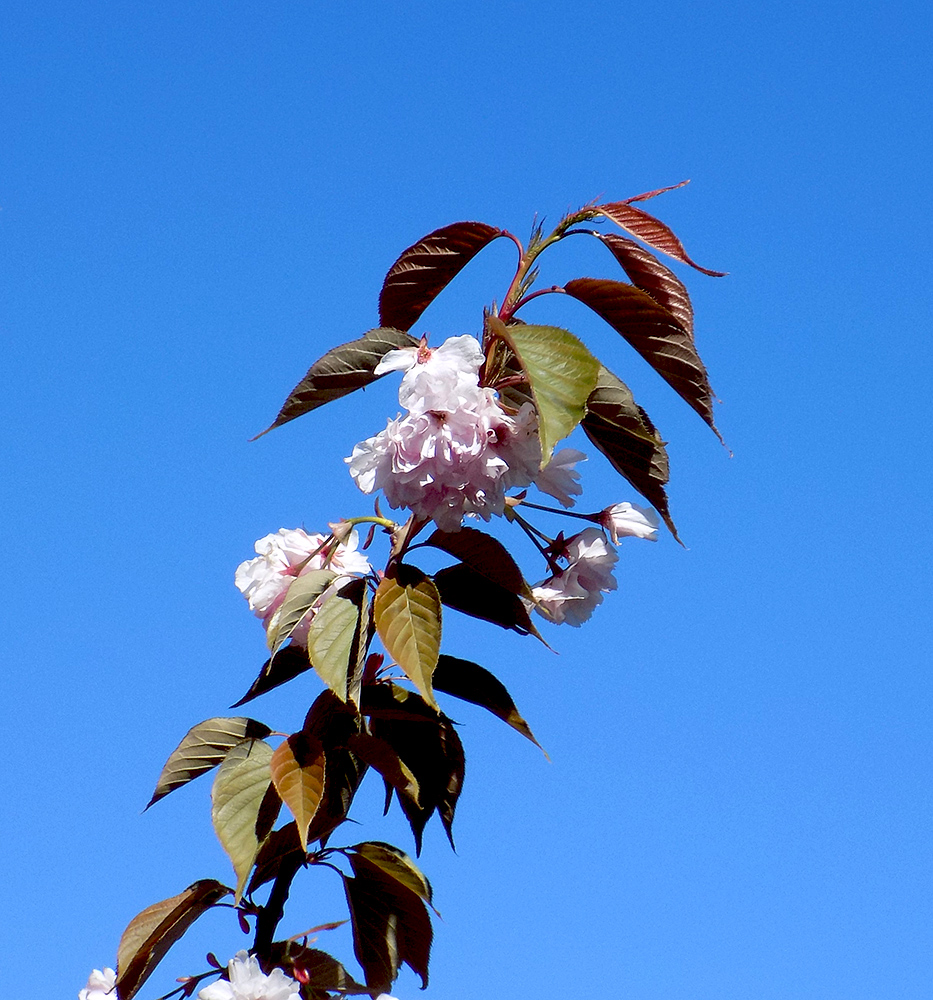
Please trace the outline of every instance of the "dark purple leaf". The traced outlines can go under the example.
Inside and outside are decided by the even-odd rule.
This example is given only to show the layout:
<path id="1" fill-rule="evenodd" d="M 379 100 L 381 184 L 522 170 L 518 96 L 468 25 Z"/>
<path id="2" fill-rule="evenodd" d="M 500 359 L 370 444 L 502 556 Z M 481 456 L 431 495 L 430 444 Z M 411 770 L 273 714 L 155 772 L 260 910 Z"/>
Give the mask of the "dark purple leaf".
<path id="1" fill-rule="evenodd" d="M 692 406 L 719 437 L 713 418 L 711 389 L 705 368 L 696 350 L 691 336 L 669 311 L 647 293 L 627 283 L 603 279 L 581 278 L 567 282 L 564 287 L 567 293 L 590 307 L 620 334 L 688 404 Z"/>
<path id="2" fill-rule="evenodd" d="M 394 982 L 401 964 L 406 963 L 422 980 L 422 988 L 427 987 L 429 958 L 433 935 L 429 914 L 423 901 L 417 894 L 362 855 L 349 852 L 348 857 L 354 876 L 344 879 L 347 898 L 351 914 L 355 954 L 364 971 L 367 984 L 375 993 L 386 992 Z"/>
<path id="3" fill-rule="evenodd" d="M 602 366 L 597 385 L 588 402 L 588 412 L 582 423 L 583 431 L 621 475 L 650 502 L 662 517 L 674 536 L 679 541 L 675 525 L 671 518 L 665 487 L 669 479 L 669 462 L 664 443 L 645 411 L 636 403 L 629 388 L 609 370 Z"/>
<path id="4" fill-rule="evenodd" d="M 687 289 L 677 276 L 641 245 L 624 237 L 613 234 L 597 234 L 598 238 L 609 248 L 634 285 L 651 295 L 658 303 L 669 311 L 689 335 L 693 338 L 693 312 Z"/>
<path id="5" fill-rule="evenodd" d="M 473 662 L 441 654 L 434 676 L 434 684 L 436 689 L 487 709 L 543 750 L 533 734 L 528 724 L 518 711 L 507 689 L 491 672 Z"/>
<path id="6" fill-rule="evenodd" d="M 418 341 L 399 329 L 380 327 L 367 332 L 363 337 L 332 349 L 314 363 L 305 376 L 290 393 L 273 423 L 258 435 L 253 440 L 288 422 L 329 402 L 370 384 L 379 377 L 372 373 L 386 353 L 392 350 L 418 346 Z"/>
<path id="7" fill-rule="evenodd" d="M 279 649 L 263 666 L 259 674 L 245 695 L 234 704 L 232 708 L 240 707 L 262 694 L 287 682 L 312 668 L 306 648 L 294 644 L 290 644 Z"/>
<path id="8" fill-rule="evenodd" d="M 459 222 L 434 231 L 404 251 L 391 267 L 385 279 L 379 300 L 380 323 L 384 326 L 408 331 L 433 300 L 472 258 L 493 240 L 503 234 L 501 229 L 478 222 Z"/>
<path id="9" fill-rule="evenodd" d="M 511 555 L 501 542 L 489 535 L 476 529 L 465 527 L 452 533 L 435 530 L 425 543 L 450 554 L 490 581 L 514 594 L 530 595 L 529 588 L 523 577 L 520 569 Z"/>
<path id="10" fill-rule="evenodd" d="M 476 618 L 496 624 L 503 628 L 513 630 L 523 635 L 531 634 L 540 637 L 521 598 L 511 591 L 494 583 L 463 562 L 438 571 L 434 576 L 434 581 L 444 605 Z"/>
<path id="11" fill-rule="evenodd" d="M 684 263 L 710 276 L 725 276 L 726 272 L 720 272 L 707 269 L 695 263 L 688 255 L 681 242 L 669 227 L 643 210 L 635 207 L 628 202 L 618 202 L 594 206 L 595 210 L 647 244 Z M 643 200 L 670 189 L 661 189 L 629 200 Z"/>

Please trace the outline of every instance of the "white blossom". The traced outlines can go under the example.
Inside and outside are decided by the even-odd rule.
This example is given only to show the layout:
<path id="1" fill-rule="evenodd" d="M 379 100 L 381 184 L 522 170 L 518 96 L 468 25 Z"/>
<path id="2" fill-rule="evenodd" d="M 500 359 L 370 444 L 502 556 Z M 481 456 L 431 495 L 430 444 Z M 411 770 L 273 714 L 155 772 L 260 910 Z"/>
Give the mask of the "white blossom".
<path id="1" fill-rule="evenodd" d="M 282 604 L 288 589 L 294 579 L 314 570 L 328 568 L 339 574 L 334 586 L 322 597 L 322 601 L 353 575 L 366 575 L 371 569 L 368 559 L 358 550 L 359 538 L 356 530 L 348 532 L 345 543 L 337 545 L 329 556 L 329 548 L 322 547 L 328 536 L 319 533 L 309 534 L 302 529 L 282 529 L 255 542 L 256 558 L 243 562 L 235 572 L 235 584 L 247 599 L 251 609 L 267 629 L 276 612 Z M 305 643 L 313 614 L 308 613 L 292 634 L 292 638 L 299 644 Z"/>
<path id="2" fill-rule="evenodd" d="M 229 981 L 222 979 L 199 991 L 198 1000 L 297 1000 L 300 996 L 300 983 L 289 977 L 280 969 L 276 968 L 267 976 L 263 973 L 255 956 L 248 955 L 245 950 L 240 950 L 228 964 Z"/>
<path id="3" fill-rule="evenodd" d="M 424 520 L 433 519 L 443 531 L 458 531 L 465 515 L 477 515 L 485 519 L 504 510 L 505 490 L 529 485 L 539 473 L 541 456 L 534 406 L 527 402 L 513 417 L 500 406 L 494 390 L 478 386 L 478 371 L 483 355 L 473 337 L 455 337 L 420 360 L 427 348 L 413 348 L 389 352 L 381 363 L 387 370 L 406 369 L 399 398 L 409 413 L 389 421 L 384 431 L 356 445 L 347 461 L 351 475 L 364 494 L 382 490 L 391 508 L 407 507 Z"/>
<path id="4" fill-rule="evenodd" d="M 622 502 L 605 509 L 601 514 L 600 523 L 610 533 L 613 543 L 617 543 L 620 537 L 636 537 L 657 542 L 659 518 L 653 510 L 626 502 Z"/>
<path id="5" fill-rule="evenodd" d="M 439 348 L 429 348 L 424 344 L 417 348 L 404 348 L 388 352 L 373 371 L 376 376 L 398 369 L 405 372 L 399 392 L 400 403 L 410 412 L 423 412 L 436 409 L 446 411 L 468 403 L 472 392 L 478 385 L 478 372 L 485 358 L 478 341 L 470 335 L 448 338 Z"/>
<path id="6" fill-rule="evenodd" d="M 94 969 L 89 976 L 86 986 L 78 993 L 78 1000 L 116 1000 L 115 984 L 116 980 L 116 974 L 112 968 L 107 967 L 102 970 Z"/>
<path id="7" fill-rule="evenodd" d="M 616 589 L 617 583 L 612 572 L 619 555 L 610 545 L 600 529 L 594 527 L 586 529 L 566 542 L 561 558 L 568 559 L 569 566 L 558 574 L 553 575 L 532 588 L 538 611 L 556 623 L 567 623 L 577 628 L 592 615 L 593 611 L 603 600 L 603 593 Z"/>
<path id="8" fill-rule="evenodd" d="M 587 460 L 587 456 L 578 450 L 567 448 L 554 453 L 550 461 L 541 471 L 534 480 L 536 487 L 543 492 L 555 498 L 566 508 L 574 507 L 575 502 L 573 496 L 579 495 L 583 492 L 579 482 L 580 474 L 573 467 L 578 463 Z"/>

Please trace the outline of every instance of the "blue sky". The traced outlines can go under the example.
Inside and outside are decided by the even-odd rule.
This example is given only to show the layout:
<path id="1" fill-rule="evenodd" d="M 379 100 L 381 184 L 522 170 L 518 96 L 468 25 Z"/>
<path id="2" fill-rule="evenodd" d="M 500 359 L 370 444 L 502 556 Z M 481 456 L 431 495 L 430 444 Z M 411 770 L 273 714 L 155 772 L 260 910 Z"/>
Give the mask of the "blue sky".
<path id="1" fill-rule="evenodd" d="M 544 298 L 525 317 L 571 328 L 628 382 L 671 444 L 671 507 L 686 544 L 623 544 L 618 589 L 583 630 L 550 629 L 558 657 L 531 641 L 449 617 L 446 651 L 481 661 L 506 682 L 552 760 L 491 717 L 456 704 L 468 760 L 454 856 L 432 823 L 422 858 L 440 907 L 429 995 L 447 1000 L 563 996 L 641 1000 L 866 1000 L 931 996 L 931 955 L 930 404 L 930 7 L 918 3 L 712 4 L 354 4 L 55 4 L 39 2 L 9 13 L 2 35 L 2 284 L 3 549 L 10 579 L 1 618 L 7 727 L 4 956 L 54 997 L 74 996 L 92 966 L 113 963 L 118 935 L 136 911 L 202 877 L 230 877 L 210 824 L 207 778 L 140 815 L 165 757 L 192 723 L 223 712 L 247 687 L 264 659 L 263 636 L 231 580 L 261 534 L 369 511 L 341 459 L 396 412 L 395 385 L 382 384 L 249 444 L 316 356 L 374 326 L 381 278 L 401 250 L 426 232 L 457 219 L 479 219 L 527 235 L 532 218 L 693 178 L 691 185 L 651 203 L 701 264 L 731 272 L 722 280 L 685 272 L 731 458 L 690 409 L 581 304 Z M 479 330 L 483 305 L 504 293 L 514 259 L 503 240 L 479 256 L 418 323 L 436 338 Z M 174 976 L 200 970 L 207 948 L 228 956 L 245 940 L 224 913 L 204 919 L 140 996 L 166 993 Z M 611 258 L 578 239 L 545 257 L 542 281 L 611 274 Z M 342 894 L 321 875 L 308 875 L 288 923 L 296 929 L 343 916 Z M 310 677 L 255 703 L 252 714 L 280 728 L 296 726 L 317 688 Z M 588 510 L 635 497 L 594 453 L 583 468 Z M 360 836 L 412 845 L 397 815 L 381 820 L 374 786 L 359 801 Z M 321 942 L 353 963 L 346 934 Z M 394 993 L 409 1000 L 418 983 L 405 972 Z"/>

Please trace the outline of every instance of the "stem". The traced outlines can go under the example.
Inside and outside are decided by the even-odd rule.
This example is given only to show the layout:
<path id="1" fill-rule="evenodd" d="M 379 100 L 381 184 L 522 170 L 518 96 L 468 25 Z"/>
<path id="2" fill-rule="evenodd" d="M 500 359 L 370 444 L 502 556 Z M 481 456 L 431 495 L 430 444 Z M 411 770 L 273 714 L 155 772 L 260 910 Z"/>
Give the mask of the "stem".
<path id="1" fill-rule="evenodd" d="M 397 523 L 387 518 L 376 516 L 362 516 L 353 518 L 346 519 L 346 523 L 354 527 L 359 524 L 366 523 L 372 523 L 390 530 L 396 529 L 398 527 Z"/>
<path id="2" fill-rule="evenodd" d="M 533 509 L 575 518 L 587 520 L 594 523 L 600 523 L 600 519 L 598 514 L 581 514 L 576 512 L 540 505 L 525 500 L 521 500 L 521 505 Z"/>
<path id="3" fill-rule="evenodd" d="M 553 541 L 528 522 L 511 507 L 510 519 L 516 521 L 546 561 L 549 568 L 554 575 L 559 575 L 563 570 L 557 563 L 546 547 L 541 544 L 536 536 L 543 538 L 550 542 Z"/>
<path id="4" fill-rule="evenodd" d="M 293 856 L 283 858 L 281 867 L 274 881 L 267 903 L 258 910 L 253 950 L 257 955 L 266 956 L 271 947 L 276 929 L 284 914 L 284 907 L 289 895 L 291 884 L 295 876 L 305 862 L 305 854 L 297 853 Z"/>
<path id="5" fill-rule="evenodd" d="M 542 295 L 554 293 L 559 293 L 566 294 L 565 288 L 555 285 L 545 289 L 541 289 L 531 293 L 523 297 L 517 302 L 513 308 L 513 314 L 533 299 Z"/>
<path id="6" fill-rule="evenodd" d="M 597 213 L 591 208 L 585 208 L 567 216 L 558 224 L 550 235 L 523 253 L 517 269 L 499 311 L 499 318 L 507 324 L 518 308 L 522 283 L 539 255 L 548 247 L 562 239 L 573 225 L 594 218 Z M 520 247 L 518 240 L 513 237 L 514 242 Z"/>

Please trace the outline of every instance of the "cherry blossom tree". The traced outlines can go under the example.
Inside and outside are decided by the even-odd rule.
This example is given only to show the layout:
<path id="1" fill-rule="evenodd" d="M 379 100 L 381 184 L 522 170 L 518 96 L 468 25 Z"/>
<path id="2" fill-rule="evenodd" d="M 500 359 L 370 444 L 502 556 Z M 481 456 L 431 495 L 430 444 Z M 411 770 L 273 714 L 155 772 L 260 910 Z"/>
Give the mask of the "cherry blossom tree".
<path id="1" fill-rule="evenodd" d="M 213 770 L 213 827 L 232 865 L 232 880 L 205 878 L 133 918 L 118 946 L 117 969 L 93 970 L 82 999 L 133 998 L 174 943 L 210 908 L 230 906 L 251 943 L 225 966 L 209 953 L 206 969 L 183 978 L 173 995 L 211 1000 L 318 1000 L 350 995 L 386 996 L 404 964 L 428 984 L 433 896 L 430 882 L 406 851 L 375 839 L 337 846 L 359 785 L 371 772 L 379 776 L 411 826 L 416 854 L 428 821 L 436 814 L 450 839 L 464 774 L 464 748 L 443 703 L 447 697 L 480 705 L 528 739 L 537 742 L 503 683 L 482 665 L 441 651 L 444 608 L 541 640 L 537 622 L 582 627 L 614 589 L 617 547 L 624 538 L 656 540 L 662 521 L 677 540 L 667 498 L 668 456 L 658 430 L 621 380 L 566 329 L 527 323 L 519 315 L 528 302 L 549 293 L 570 296 L 602 317 L 715 431 L 709 380 L 694 343 L 692 307 L 685 286 L 654 250 L 701 271 L 669 228 L 638 205 L 671 187 L 616 202 L 589 205 L 564 217 L 548 236 L 537 226 L 526 248 L 514 234 L 484 223 L 460 222 L 434 231 L 404 251 L 388 272 L 379 299 L 380 326 L 323 354 L 294 388 L 268 431 L 385 377 L 399 377 L 399 414 L 354 447 L 346 465 L 372 512 L 331 523 L 317 532 L 286 527 L 255 542 L 256 556 L 239 565 L 234 581 L 264 628 L 269 657 L 236 708 L 310 670 L 323 684 L 300 730 L 283 737 L 249 716 L 219 716 L 195 724 L 167 759 L 149 804 Z M 456 335 L 436 344 L 411 332 L 428 305 L 475 255 L 497 238 L 513 241 L 519 260 L 501 301 L 485 307 L 478 336 Z M 315 870 L 343 880 L 359 973 L 313 945 L 312 935 L 333 925 L 281 933 L 287 902 L 297 876 Z M 535 290 L 539 257 L 552 245 L 579 234 L 600 240 L 627 278 L 583 278 Z M 583 451 L 558 445 L 577 427 L 648 505 L 623 500 L 598 511 L 581 513 Z M 504 543 L 478 526 L 494 519 L 531 540 L 541 562 L 528 576 Z M 421 549 L 435 549 L 454 561 L 433 574 L 417 565 Z M 551 538 L 535 521 L 539 512 L 564 516 L 570 527 Z M 608 221 L 629 235 L 602 231 Z"/>

